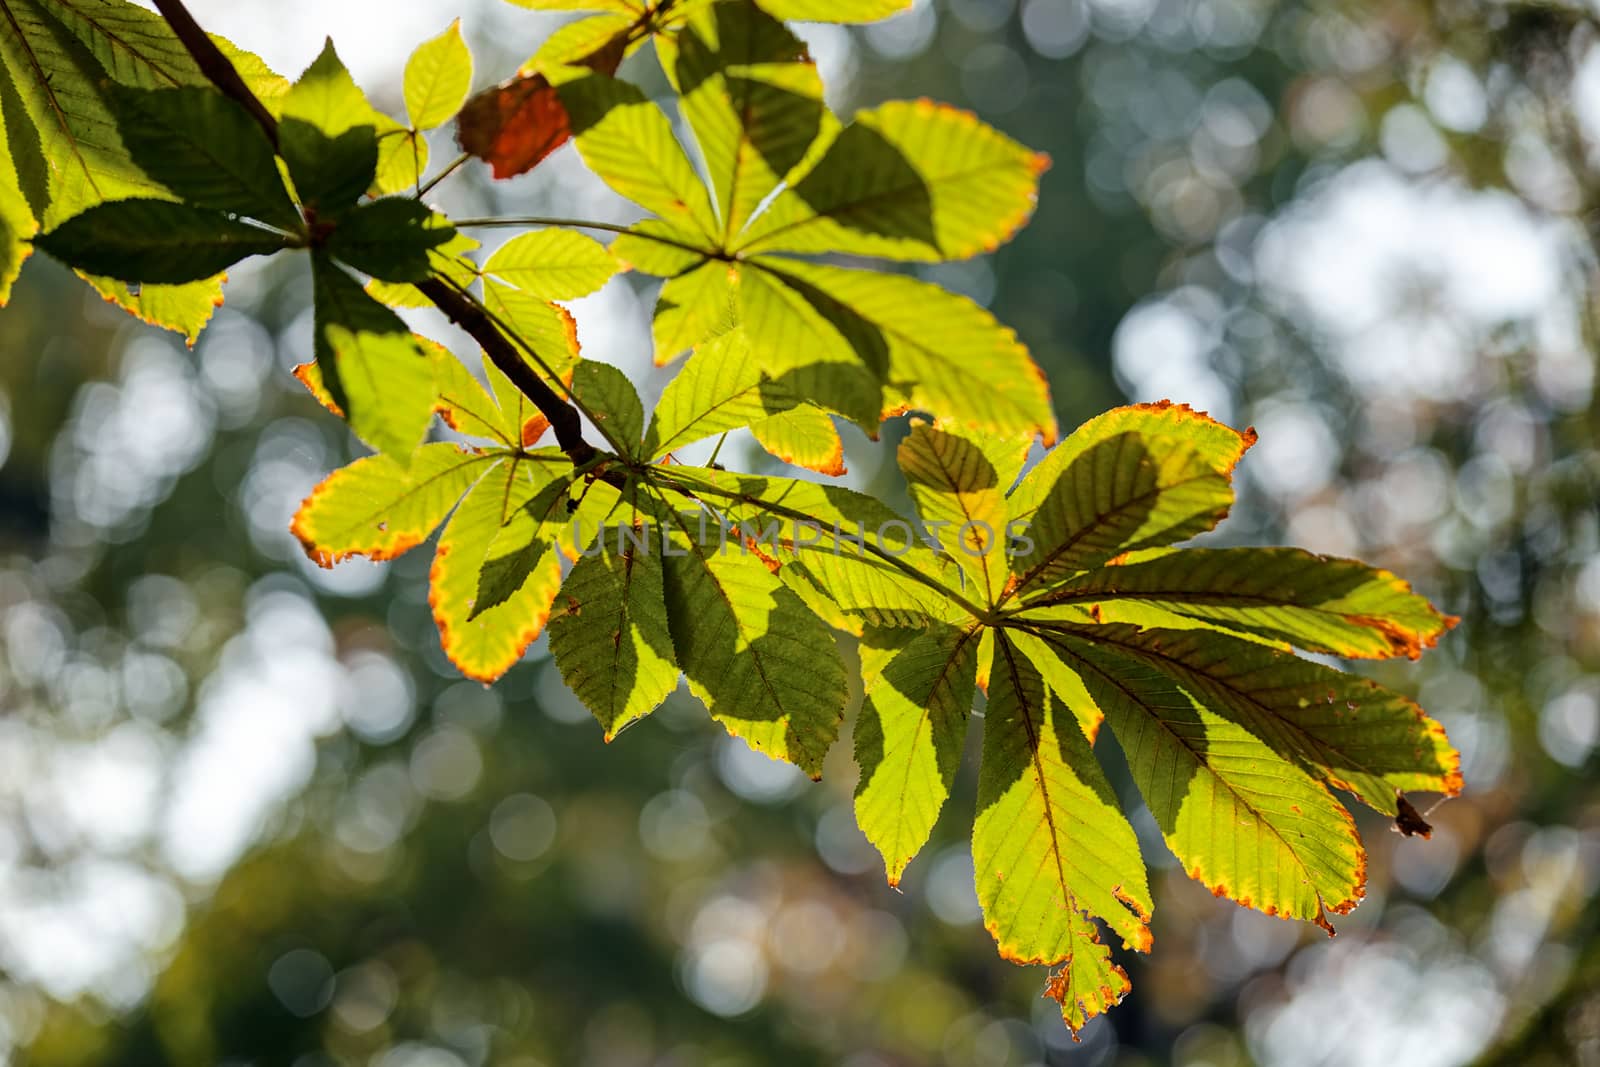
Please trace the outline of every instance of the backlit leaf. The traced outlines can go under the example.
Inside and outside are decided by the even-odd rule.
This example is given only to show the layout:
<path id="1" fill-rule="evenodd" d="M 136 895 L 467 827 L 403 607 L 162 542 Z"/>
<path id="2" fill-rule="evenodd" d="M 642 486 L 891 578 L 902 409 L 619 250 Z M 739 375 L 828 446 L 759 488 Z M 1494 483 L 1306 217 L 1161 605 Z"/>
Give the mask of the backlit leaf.
<path id="1" fill-rule="evenodd" d="M 727 245 L 803 156 L 820 131 L 826 114 L 821 80 L 802 43 L 783 24 L 748 2 L 713 4 L 695 13 L 678 37 L 675 70 L 682 105 L 704 157 L 720 210 L 722 242 Z"/>
<path id="2" fill-rule="evenodd" d="M 192 347 L 223 301 L 223 275 L 179 285 L 140 284 L 137 288 L 118 280 L 82 274 L 84 280 L 109 302 L 121 308 L 145 323 L 178 332 Z"/>
<path id="3" fill-rule="evenodd" d="M 1226 628 L 1281 639 L 1311 651 L 1358 658 L 1419 657 L 1424 648 L 1432 647 L 1452 623 L 1398 577 L 1355 561 L 1319 556 L 1288 547 L 1169 551 L 1120 566 L 1102 568 L 1074 577 L 1029 602 L 1040 605 L 1130 603 L 1157 607 Z"/>
<path id="4" fill-rule="evenodd" d="M 691 357 L 664 390 L 653 416 L 645 450 L 658 460 L 674 450 L 716 434 L 761 422 L 798 404 L 801 396 L 764 375 L 749 357 L 748 343 L 741 332 L 732 332 L 705 345 Z"/>
<path id="5" fill-rule="evenodd" d="M 636 87 L 601 73 L 590 73 L 559 85 L 559 96 L 570 117 L 572 133 L 585 164 L 618 193 L 668 221 L 714 242 L 720 232 L 710 198 L 661 109 Z"/>
<path id="6" fill-rule="evenodd" d="M 980 628 L 939 623 L 919 631 L 868 631 L 861 653 L 865 693 L 854 735 L 855 756 L 862 773 L 855 792 L 855 814 L 862 831 L 884 857 L 889 884 L 897 885 L 906 866 L 926 843 L 951 788 L 964 750 L 965 735 L 974 694 Z"/>
<path id="7" fill-rule="evenodd" d="M 458 112 L 470 92 L 473 70 L 472 56 L 461 34 L 459 17 L 443 33 L 419 46 L 408 59 L 404 70 L 403 93 L 412 129 L 431 130 L 445 123 Z"/>
<path id="8" fill-rule="evenodd" d="M 330 38 L 319 55 L 283 99 L 280 110 L 279 148 L 302 202 L 323 216 L 335 217 L 361 197 L 374 182 L 378 159 L 377 137 L 380 126 L 393 123 L 372 107 L 337 55 Z"/>
<path id="9" fill-rule="evenodd" d="M 1101 564 L 1122 553 L 1170 544 L 1209 530 L 1225 517 L 1233 499 L 1231 471 L 1255 438 L 1253 431 L 1239 433 L 1181 405 L 1165 403 L 1118 408 L 1087 422 L 1024 477 L 1011 498 L 1010 519 L 1027 522 L 1035 550 L 1011 560 L 1019 591 Z"/>
<path id="10" fill-rule="evenodd" d="M 662 560 L 658 547 L 642 535 L 644 549 L 612 530 L 595 555 L 580 558 L 562 587 L 561 598 L 549 624 L 550 650 L 564 681 L 598 718 L 608 740 L 624 727 L 654 710 L 677 686 L 679 676 L 667 617 Z"/>
<path id="11" fill-rule="evenodd" d="M 481 573 L 489 549 L 505 523 L 557 477 L 562 468 L 549 457 L 537 458 L 507 457 L 491 469 L 462 502 L 442 534 L 431 571 L 429 599 L 447 657 L 466 676 L 489 684 L 511 669 L 543 629 L 560 585 L 560 561 L 556 553 L 548 553 L 510 596 L 487 610 L 475 611 Z"/>
<path id="12" fill-rule="evenodd" d="M 325 246 L 328 252 L 354 268 L 377 279 L 392 282 L 419 282 L 428 279 L 433 268 L 433 252 L 445 245 L 455 236 L 455 231 L 445 218 L 412 198 L 394 197 L 365 202 L 358 205 L 340 220 Z"/>
<path id="13" fill-rule="evenodd" d="M 422 445 L 406 466 L 383 454 L 368 456 L 332 473 L 302 503 L 290 527 L 313 560 L 325 568 L 357 554 L 376 561 L 395 558 L 426 540 L 457 504 L 464 493 L 498 461 L 495 457 L 449 444 Z"/>
<path id="14" fill-rule="evenodd" d="M 668 614 L 676 653 L 693 692 L 704 701 L 715 719 L 758 751 L 794 763 L 814 779 L 820 776 L 825 753 L 837 737 L 849 692 L 845 668 L 830 631 L 760 559 L 737 552 L 721 552 L 684 535 L 665 559 Z"/>
<path id="15" fill-rule="evenodd" d="M 1048 157 L 1033 152 L 976 119 L 971 113 L 922 100 L 892 102 L 857 115 L 838 135 L 819 162 L 802 179 L 785 189 L 737 241 L 735 248 L 748 254 L 780 251 L 816 253 L 841 252 L 913 261 L 953 260 L 995 250 L 1026 222 L 1035 206 L 1039 177 L 1049 165 Z"/>
<path id="16" fill-rule="evenodd" d="M 657 366 L 667 365 L 687 351 L 728 333 L 738 324 L 737 297 L 738 272 L 722 261 L 711 260 L 668 280 L 663 284 L 653 315 L 652 332 Z"/>
<path id="17" fill-rule="evenodd" d="M 907 407 L 931 414 L 942 422 L 1006 436 L 1043 434 L 1047 445 L 1055 440 L 1056 423 L 1045 378 L 1013 331 L 999 324 L 989 312 L 965 298 L 905 276 L 764 258 L 759 265 L 791 288 L 797 287 L 831 324 L 836 335 L 850 338 L 851 347 L 895 394 L 880 401 L 885 417 Z"/>
<path id="18" fill-rule="evenodd" d="M 1130 771 L 1168 845 L 1191 876 L 1217 894 L 1281 917 L 1311 921 L 1332 931 L 1326 912 L 1348 913 L 1365 892 L 1366 858 L 1351 817 L 1315 779 L 1245 727 L 1225 703 L 1211 699 L 1195 685 L 1179 681 L 1138 660 L 1106 650 L 1075 635 L 1054 635 L 1048 639 L 1080 674 L 1126 754 Z"/>
<path id="19" fill-rule="evenodd" d="M 1116 795 L 1071 713 L 1049 692 L 1033 666 L 1001 635 L 997 640 L 985 724 L 973 843 L 978 895 L 988 927 L 1004 957 L 1018 963 L 1056 965 L 1094 951 L 1085 937 L 1084 915 L 1100 918 L 1131 948 L 1147 952 L 1152 940 L 1147 926 L 1153 906 L 1136 835 L 1120 810 Z"/>
<path id="20" fill-rule="evenodd" d="M 520 234 L 501 246 L 484 264 L 484 272 L 496 276 L 509 284 L 544 300 L 572 300 L 597 292 L 618 271 L 618 264 L 605 247 L 591 238 L 571 230 L 551 227 Z"/>
<path id="21" fill-rule="evenodd" d="M 35 246 L 70 266 L 90 274 L 131 282 L 176 285 L 207 279 L 248 256 L 271 254 L 286 247 L 286 237 L 211 209 L 197 208 L 164 200 L 134 199 L 99 204 L 34 238 Z"/>
<path id="22" fill-rule="evenodd" d="M 426 355 L 402 320 L 372 298 L 339 267 L 319 255 L 313 259 L 316 358 L 324 383 L 336 403 L 346 414 L 351 430 L 370 445 L 404 462 L 423 436 L 436 402 L 434 361 Z"/>
<path id="23" fill-rule="evenodd" d="M 1006 503 L 998 474 L 980 448 L 967 439 L 919 422 L 898 449 L 898 460 L 912 498 L 925 523 L 936 522 L 947 524 L 938 538 L 945 551 L 968 576 L 983 603 L 997 603 L 1008 578 L 1005 543 L 1007 519 Z"/>
<path id="24" fill-rule="evenodd" d="M 823 408 L 804 403 L 790 410 L 753 423 L 750 428 L 757 442 L 770 454 L 788 464 L 835 477 L 847 474 L 844 457 L 843 442 L 831 416 Z"/>

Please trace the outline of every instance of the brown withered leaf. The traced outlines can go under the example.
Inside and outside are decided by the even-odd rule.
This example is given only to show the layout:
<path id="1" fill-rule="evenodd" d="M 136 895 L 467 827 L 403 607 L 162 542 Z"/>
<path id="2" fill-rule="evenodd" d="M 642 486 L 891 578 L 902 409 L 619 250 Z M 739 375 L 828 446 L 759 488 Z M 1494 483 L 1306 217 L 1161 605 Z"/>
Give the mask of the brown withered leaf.
<path id="1" fill-rule="evenodd" d="M 1397 800 L 1398 813 L 1395 818 L 1395 827 L 1398 832 L 1407 837 L 1419 836 L 1425 839 L 1431 839 L 1432 826 L 1423 817 L 1404 795 L 1398 795 Z"/>
<path id="2" fill-rule="evenodd" d="M 570 139 L 572 126 L 557 89 L 543 72 L 518 75 L 471 98 L 458 115 L 457 141 L 464 151 L 490 164 L 495 180 L 509 179 L 531 170 Z M 631 31 L 619 34 L 606 45 L 575 65 L 613 75 L 623 60 Z"/>

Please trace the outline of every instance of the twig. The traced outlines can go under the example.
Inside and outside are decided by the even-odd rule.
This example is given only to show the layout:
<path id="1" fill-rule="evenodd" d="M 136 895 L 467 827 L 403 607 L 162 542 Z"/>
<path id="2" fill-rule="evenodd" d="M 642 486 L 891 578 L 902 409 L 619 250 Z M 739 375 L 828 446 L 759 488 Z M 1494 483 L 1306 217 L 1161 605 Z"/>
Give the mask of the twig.
<path id="1" fill-rule="evenodd" d="M 524 359 L 512 344 L 495 326 L 481 308 L 439 278 L 417 284 L 418 290 L 452 321 L 474 338 L 497 368 L 534 404 L 550 423 L 562 450 L 579 466 L 594 458 L 595 450 L 583 437 L 581 420 L 576 409 L 563 401 Z"/>
<path id="2" fill-rule="evenodd" d="M 554 429 L 559 445 L 577 467 L 594 459 L 597 450 L 583 438 L 581 417 L 576 409 L 562 400 L 521 357 L 513 345 L 476 304 L 436 277 L 416 286 L 443 313 L 473 337 L 496 366 L 537 407 Z M 158 9 L 203 73 L 219 90 L 245 107 L 276 146 L 278 128 L 276 120 L 249 88 L 230 61 L 204 32 L 180 0 L 154 0 Z"/>
<path id="3" fill-rule="evenodd" d="M 242 105 L 262 128 L 275 148 L 278 143 L 278 124 L 275 118 L 248 86 L 233 65 L 198 24 L 180 0 L 155 0 L 155 5 L 208 80 L 227 96 Z"/>

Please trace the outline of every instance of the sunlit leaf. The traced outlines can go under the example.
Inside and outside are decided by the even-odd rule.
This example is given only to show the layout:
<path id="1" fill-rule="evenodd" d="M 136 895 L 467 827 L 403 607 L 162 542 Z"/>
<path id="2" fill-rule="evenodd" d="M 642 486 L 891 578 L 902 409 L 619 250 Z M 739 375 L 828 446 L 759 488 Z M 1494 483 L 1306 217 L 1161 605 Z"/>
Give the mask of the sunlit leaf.
<path id="1" fill-rule="evenodd" d="M 419 443 L 435 407 L 434 366 L 403 322 L 371 297 L 339 267 L 319 256 L 313 259 L 316 359 L 322 378 L 337 405 L 345 412 L 352 431 L 375 448 L 403 461 Z"/>
<path id="2" fill-rule="evenodd" d="M 443 124 L 458 112 L 470 92 L 473 70 L 472 56 L 462 36 L 458 17 L 443 33 L 419 46 L 408 59 L 404 70 L 403 93 L 412 129 L 431 130 Z"/>
<path id="3" fill-rule="evenodd" d="M 889 884 L 897 885 L 905 868 L 926 842 L 951 789 L 964 749 L 966 729 L 974 695 L 980 627 L 939 623 L 914 631 L 868 631 L 861 650 L 865 695 L 854 733 L 855 758 L 862 771 L 855 795 L 856 818 L 863 832 L 884 857 Z"/>
<path id="4" fill-rule="evenodd" d="M 135 287 L 114 279 L 80 275 L 106 300 L 146 323 L 178 332 L 192 347 L 223 301 L 224 275 L 179 285 L 142 284 Z"/>
<path id="5" fill-rule="evenodd" d="M 1350 815 L 1313 777 L 1245 727 L 1226 704 L 1135 659 L 1105 649 L 1075 634 L 1048 638 L 1080 674 L 1126 754 L 1131 774 L 1165 839 L 1190 875 L 1219 895 L 1273 914 L 1312 922 L 1331 930 L 1326 913 L 1348 913 L 1365 892 L 1366 858 Z"/>
<path id="6" fill-rule="evenodd" d="M 1086 423 L 1026 475 L 1011 497 L 1010 519 L 1027 522 L 1035 550 L 1011 560 L 1019 591 L 1104 563 L 1121 553 L 1170 544 L 1209 530 L 1225 517 L 1232 503 L 1231 471 L 1256 438 L 1251 431 L 1239 433 L 1181 405 L 1162 404 L 1117 408 Z"/>
<path id="7" fill-rule="evenodd" d="M 1354 561 L 1321 556 L 1290 548 L 1238 548 L 1166 552 L 1123 565 L 1094 570 L 1072 578 L 1029 602 L 1040 606 L 1057 604 L 1148 605 L 1231 629 L 1288 642 L 1306 650 L 1357 658 L 1418 657 L 1425 648 L 1432 647 L 1454 621 L 1442 615 L 1397 576 Z"/>
<path id="8" fill-rule="evenodd" d="M 848 346 L 893 392 L 880 400 L 885 417 L 907 407 L 929 413 L 943 422 L 1007 436 L 1042 434 L 1047 445 L 1055 440 L 1056 424 L 1046 380 L 1012 330 L 1000 325 L 989 312 L 963 297 L 905 276 L 764 258 L 758 262 L 765 272 L 796 292 L 832 326 L 831 336 L 848 338 Z"/>
<path id="9" fill-rule="evenodd" d="M 608 740 L 627 725 L 652 711 L 676 688 L 679 679 L 666 610 L 662 556 L 643 529 L 642 516 L 634 520 L 641 542 L 636 543 L 613 529 L 594 555 L 580 559 L 563 585 L 557 608 L 549 623 L 550 650 L 564 681 L 599 719 Z"/>
<path id="10" fill-rule="evenodd" d="M 831 476 L 843 476 L 846 472 L 842 439 L 831 416 L 821 408 L 811 404 L 802 404 L 790 410 L 752 423 L 750 429 L 757 442 L 768 452 L 785 463 Z"/>
<path id="11" fill-rule="evenodd" d="M 735 331 L 707 344 L 689 358 L 663 392 L 653 416 L 645 448 L 652 458 L 658 459 L 683 446 L 723 432 L 761 422 L 800 403 L 802 397 L 763 374 L 749 357 L 748 343 L 743 334 Z"/>
<path id="12" fill-rule="evenodd" d="M 814 779 L 821 775 L 822 761 L 838 733 L 849 692 L 845 668 L 830 631 L 759 558 L 737 552 L 719 552 L 684 535 L 665 559 L 668 614 L 676 653 L 693 692 L 705 702 L 714 718 L 761 753 L 794 763 Z"/>
<path id="13" fill-rule="evenodd" d="M 737 241 L 735 247 L 746 254 L 780 251 L 816 253 L 837 252 L 918 261 L 962 259 L 998 248 L 1027 221 L 1035 205 L 1039 178 L 1050 162 L 961 110 L 923 100 L 889 103 L 861 113 L 840 132 L 819 162 L 799 181 L 785 189 Z"/>
<path id="14" fill-rule="evenodd" d="M 321 215 L 332 217 L 349 208 L 374 183 L 378 159 L 377 135 L 380 127 L 393 123 L 372 107 L 337 55 L 330 38 L 321 53 L 282 100 L 280 109 L 279 148 L 302 202 Z"/>
<path id="15" fill-rule="evenodd" d="M 597 425 L 628 456 L 637 455 L 644 432 L 644 413 L 636 391 L 627 376 L 617 368 L 597 361 L 583 360 L 574 369 L 572 382 L 573 394 L 592 415 Z"/>
<path id="16" fill-rule="evenodd" d="M 738 324 L 736 283 L 740 274 L 726 263 L 714 260 L 705 262 L 676 277 L 669 277 L 663 285 L 653 315 L 652 332 L 656 365 L 667 365 L 687 351 L 728 333 Z"/>
<path id="17" fill-rule="evenodd" d="M 1007 510 L 999 476 L 981 449 L 965 438 L 919 422 L 899 447 L 898 460 L 909 490 L 925 525 L 934 522 L 944 524 L 944 532 L 936 534 L 945 551 L 968 576 L 978 594 L 986 604 L 998 602 L 1008 578 L 1006 555 Z"/>
<path id="18" fill-rule="evenodd" d="M 984 743 L 972 843 L 978 895 L 988 927 L 1004 957 L 1018 963 L 1056 965 L 1094 951 L 1083 916 L 1100 917 L 1129 947 L 1146 952 L 1152 943 L 1148 925 L 1153 908 L 1137 837 L 1120 810 L 1116 795 L 1070 712 L 1049 692 L 1029 661 L 1015 650 L 1002 633 L 998 638 L 984 726 Z"/>
<path id="19" fill-rule="evenodd" d="M 821 80 L 802 43 L 783 24 L 750 3 L 720 3 L 698 10 L 678 37 L 675 71 L 683 108 L 704 157 L 721 216 L 721 242 L 729 243 L 800 159 L 821 130 L 826 113 Z"/>
<path id="20" fill-rule="evenodd" d="M 545 300 L 570 300 L 589 295 L 599 290 L 618 271 L 618 264 L 605 247 L 591 238 L 571 230 L 551 227 L 520 234 L 500 247 L 484 264 L 484 271 L 519 289 Z"/>
<path id="21" fill-rule="evenodd" d="M 464 493 L 498 461 L 495 457 L 449 444 L 423 445 L 405 466 L 382 454 L 365 457 L 332 473 L 303 501 L 290 527 L 313 560 L 325 568 L 357 554 L 373 560 L 391 560 L 425 541 L 458 503 Z"/>
<path id="22" fill-rule="evenodd" d="M 667 221 L 714 241 L 720 232 L 711 200 L 661 109 L 633 85 L 597 72 L 568 80 L 558 87 L 560 98 L 570 117 L 572 133 L 585 164 L 617 192 Z"/>

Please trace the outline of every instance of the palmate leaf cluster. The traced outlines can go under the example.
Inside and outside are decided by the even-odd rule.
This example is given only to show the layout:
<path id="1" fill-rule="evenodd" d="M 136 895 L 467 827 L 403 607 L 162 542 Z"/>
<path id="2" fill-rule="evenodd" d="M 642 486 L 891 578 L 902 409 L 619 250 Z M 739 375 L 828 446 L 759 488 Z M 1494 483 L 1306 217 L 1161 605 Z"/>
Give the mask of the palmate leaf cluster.
<path id="1" fill-rule="evenodd" d="M 843 121 L 826 107 L 817 68 L 783 18 L 876 19 L 904 0 L 516 0 L 525 7 L 594 12 L 563 27 L 508 81 L 471 97 L 471 59 L 457 25 L 420 47 L 406 67 L 404 124 L 373 109 L 329 47 L 292 85 L 221 43 L 268 118 L 213 87 L 159 17 L 116 0 L 1 0 L 0 284 L 36 246 L 82 272 L 112 300 L 193 338 L 220 297 L 222 272 L 245 256 L 307 252 L 316 306 L 315 349 L 297 375 L 375 453 L 333 473 L 301 506 L 292 527 L 316 562 L 392 558 L 435 538 L 429 595 L 446 653 L 465 675 L 492 683 L 545 631 L 560 674 L 613 737 L 685 683 L 729 732 L 816 777 L 843 728 L 852 687 L 838 635 L 857 641 L 865 690 L 854 728 L 857 818 L 895 883 L 928 839 L 952 787 L 979 692 L 986 695 L 972 854 L 986 923 L 1006 959 L 1053 967 L 1047 988 L 1075 1032 L 1128 989 L 1099 929 L 1144 952 L 1153 903 L 1137 839 L 1095 754 L 1107 725 L 1164 840 L 1194 879 L 1241 904 L 1326 926 L 1363 896 L 1366 858 L 1339 791 L 1418 829 L 1406 791 L 1458 792 L 1458 760 L 1438 725 L 1405 697 L 1295 653 L 1367 658 L 1420 655 L 1451 624 L 1391 573 L 1285 548 L 1178 548 L 1226 517 L 1234 468 L 1255 439 L 1173 403 L 1114 409 L 1060 442 L 1046 381 L 1016 336 L 979 305 L 886 265 L 963 259 L 998 247 L 1029 219 L 1046 160 L 965 113 L 928 101 L 890 102 Z M 461 143 L 502 174 L 528 169 L 569 138 L 591 172 L 650 214 L 606 246 L 572 228 L 530 226 L 480 262 L 476 243 L 424 203 L 427 132 L 460 113 Z M 843 473 L 840 418 L 867 429 L 912 412 L 898 457 L 917 515 L 830 483 L 680 464 L 684 446 L 745 428 L 779 460 L 826 475 Z M 651 413 L 619 369 L 583 357 L 567 302 L 594 292 L 623 269 L 662 278 L 652 329 L 655 362 L 679 368 Z M 413 335 L 393 309 L 432 303 L 493 332 L 482 377 L 440 345 Z M 647 42 L 668 78 L 692 143 L 684 143 L 659 105 L 614 72 Z M 603 444 L 546 438 L 562 412 L 581 414 Z"/>

